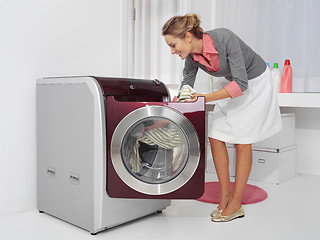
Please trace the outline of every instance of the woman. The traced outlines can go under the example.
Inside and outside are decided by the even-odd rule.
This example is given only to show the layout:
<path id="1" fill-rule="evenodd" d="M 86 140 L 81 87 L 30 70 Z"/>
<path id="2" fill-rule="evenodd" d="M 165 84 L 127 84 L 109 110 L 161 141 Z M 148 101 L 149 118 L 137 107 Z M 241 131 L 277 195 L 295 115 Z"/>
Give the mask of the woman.
<path id="1" fill-rule="evenodd" d="M 213 76 L 226 78 L 215 84 L 217 90 L 207 94 L 194 93 L 192 101 L 196 101 L 198 96 L 204 96 L 207 102 L 215 101 L 214 113 L 208 118 L 208 134 L 214 163 L 218 177 L 221 194 L 220 202 L 216 210 L 211 213 L 213 222 L 224 222 L 243 217 L 245 213 L 241 205 L 241 201 L 252 166 L 252 143 L 265 139 L 279 131 L 282 127 L 280 111 L 278 106 L 276 93 L 273 88 L 271 73 L 263 59 L 241 40 L 238 36 L 228 29 L 215 29 L 204 33 L 200 25 L 200 18 L 194 14 L 187 14 L 183 16 L 175 16 L 168 20 L 162 28 L 162 33 L 173 54 L 178 54 L 183 61 L 185 59 L 184 77 L 181 86 L 186 85 L 194 86 L 197 72 L 199 68 Z M 237 153 L 235 181 L 234 191 L 230 186 L 229 163 L 225 142 L 235 144 Z"/>

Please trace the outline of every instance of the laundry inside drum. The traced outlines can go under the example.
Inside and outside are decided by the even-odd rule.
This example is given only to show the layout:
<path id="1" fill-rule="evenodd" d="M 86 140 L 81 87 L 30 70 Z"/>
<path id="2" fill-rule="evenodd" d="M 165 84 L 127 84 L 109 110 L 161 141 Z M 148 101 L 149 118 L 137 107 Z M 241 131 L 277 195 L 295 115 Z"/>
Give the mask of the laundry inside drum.
<path id="1" fill-rule="evenodd" d="M 187 136 L 181 128 L 177 124 L 170 120 L 158 117 L 148 117 L 137 122 L 130 127 L 124 137 L 121 146 L 121 152 L 122 160 L 127 169 L 133 176 L 142 181 L 151 184 L 165 183 L 172 180 L 182 172 L 188 160 L 189 154 L 188 155 L 189 149 Z"/>

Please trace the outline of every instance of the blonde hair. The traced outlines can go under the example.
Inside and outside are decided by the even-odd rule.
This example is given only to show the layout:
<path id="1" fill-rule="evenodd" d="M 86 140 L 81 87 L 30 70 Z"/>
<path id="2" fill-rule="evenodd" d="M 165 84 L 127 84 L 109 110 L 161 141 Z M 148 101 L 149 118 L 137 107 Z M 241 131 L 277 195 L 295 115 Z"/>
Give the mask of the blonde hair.
<path id="1" fill-rule="evenodd" d="M 202 40 L 203 30 L 200 26 L 200 19 L 197 14 L 189 13 L 187 14 L 183 16 L 175 16 L 171 18 L 163 25 L 162 30 L 162 34 L 163 36 L 168 35 L 172 35 L 181 39 L 185 37 L 186 33 L 189 32 L 193 34 L 196 37 Z"/>

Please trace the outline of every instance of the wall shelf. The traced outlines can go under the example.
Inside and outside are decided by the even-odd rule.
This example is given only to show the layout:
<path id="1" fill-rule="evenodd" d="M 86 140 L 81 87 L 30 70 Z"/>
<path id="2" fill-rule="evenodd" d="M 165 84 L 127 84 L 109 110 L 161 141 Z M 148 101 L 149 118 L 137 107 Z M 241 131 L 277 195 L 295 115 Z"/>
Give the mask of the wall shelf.
<path id="1" fill-rule="evenodd" d="M 281 107 L 294 107 L 313 108 L 320 108 L 320 93 L 278 93 L 278 99 L 280 108 Z"/>

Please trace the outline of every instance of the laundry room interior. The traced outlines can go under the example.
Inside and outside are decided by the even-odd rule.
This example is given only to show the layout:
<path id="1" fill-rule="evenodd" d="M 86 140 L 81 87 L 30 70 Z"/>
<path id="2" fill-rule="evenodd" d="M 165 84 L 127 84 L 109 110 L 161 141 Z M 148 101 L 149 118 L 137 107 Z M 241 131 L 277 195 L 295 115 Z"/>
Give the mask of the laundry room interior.
<path id="1" fill-rule="evenodd" d="M 153 239 L 193 239 L 197 238 L 246 239 L 318 239 L 320 235 L 318 224 L 320 194 L 317 190 L 320 186 L 320 63 L 316 49 L 320 38 L 319 21 L 320 3 L 316 0 L 269 0 L 106 0 L 0 0 L 0 67 L 2 75 L 0 93 L 0 181 L 0 239 L 10 240 L 25 239 L 139 239 L 149 237 Z M 244 203 L 245 217 L 226 223 L 213 223 L 209 214 L 219 205 L 201 197 L 206 184 L 219 183 L 208 139 L 208 119 L 215 111 L 215 102 L 204 103 L 201 97 L 194 103 L 177 103 L 172 100 L 179 95 L 185 62 L 171 52 L 161 32 L 162 26 L 172 16 L 194 13 L 199 16 L 204 31 L 226 27 L 234 32 L 266 61 L 271 74 L 276 65 L 282 72 L 289 59 L 292 67 L 292 92 L 277 92 L 283 128 L 268 139 L 252 144 L 252 168 L 247 185 L 262 194 L 255 199 L 248 193 L 248 202 Z M 106 160 L 124 157 L 119 152 L 122 143 L 115 144 L 118 136 L 128 137 L 123 130 L 131 127 L 132 134 L 136 134 L 143 119 L 131 126 L 132 120 L 145 112 L 133 113 L 140 107 L 148 107 L 148 113 L 165 106 L 171 110 L 150 120 L 169 119 L 176 114 L 178 120 L 170 120 L 170 127 L 181 129 L 175 136 L 186 135 L 178 140 L 186 145 L 179 148 L 178 155 L 184 156 L 186 149 L 190 149 L 190 158 L 198 159 L 196 164 L 177 165 L 170 173 L 174 178 L 175 184 L 171 189 L 166 178 L 153 175 L 143 178 L 128 166 L 122 167 Z M 73 163 L 92 154 L 79 169 L 90 174 L 79 173 L 60 162 L 54 166 L 50 158 L 59 154 L 50 150 L 50 144 L 58 144 L 60 149 L 67 149 L 72 140 L 67 156 L 78 156 Z M 199 69 L 193 89 L 198 93 L 207 94 L 215 91 L 216 83 L 221 77 L 214 77 Z M 165 189 L 146 184 L 124 186 L 122 177 L 112 177 L 129 169 L 135 176 L 127 180 L 147 182 L 157 178 L 156 183 L 166 185 Z M 237 153 L 235 144 L 226 144 L 231 182 L 235 182 Z M 59 179 L 60 167 L 68 172 L 68 182 L 51 185 L 54 179 Z M 76 132 L 67 128 L 75 125 L 87 132 L 86 142 L 80 140 Z M 131 104 L 129 96 L 124 94 L 132 89 L 141 94 Z M 57 114 L 72 117 L 65 122 L 59 122 L 59 131 L 52 126 L 60 119 Z M 58 133 L 66 132 L 73 138 L 63 138 Z M 177 153 L 164 150 L 165 154 L 176 157 Z M 129 124 L 122 120 L 127 113 Z M 56 136 L 52 142 L 48 134 Z M 187 179 L 186 183 L 179 183 L 180 179 Z M 123 115 L 116 116 L 123 108 Z M 146 212 L 139 215 L 139 208 Z M 111 188 L 107 181 L 115 183 Z M 56 100 L 49 101 L 47 95 Z M 112 222 L 117 217 L 120 222 Z"/>

